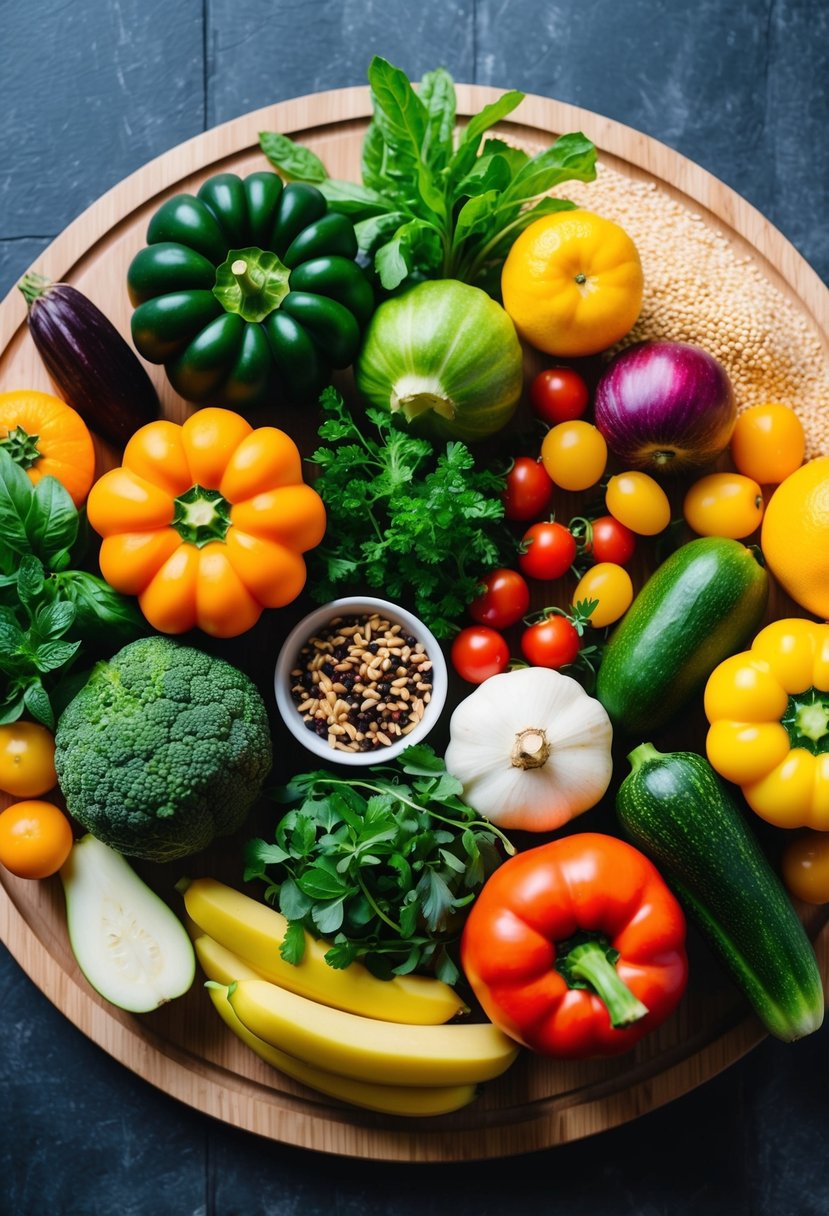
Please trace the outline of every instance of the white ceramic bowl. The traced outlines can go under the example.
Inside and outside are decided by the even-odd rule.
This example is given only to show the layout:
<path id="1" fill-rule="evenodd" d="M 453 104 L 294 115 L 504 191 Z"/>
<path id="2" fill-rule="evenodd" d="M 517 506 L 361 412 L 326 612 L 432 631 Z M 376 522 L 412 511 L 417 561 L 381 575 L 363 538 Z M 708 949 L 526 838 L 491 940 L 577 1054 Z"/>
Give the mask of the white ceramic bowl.
<path id="1" fill-rule="evenodd" d="M 308 614 L 289 633 L 278 655 L 275 671 L 275 693 L 277 706 L 285 726 L 305 748 L 328 762 L 348 766 L 363 766 L 382 763 L 398 755 L 407 747 L 423 740 L 436 724 L 446 700 L 448 684 L 446 663 L 438 641 L 416 616 L 388 601 L 371 597 L 348 597 L 333 601 Z M 291 696 L 291 672 L 297 665 L 300 652 L 311 636 L 320 631 L 335 617 L 372 615 L 377 612 L 394 624 L 400 624 L 412 636 L 422 643 L 432 663 L 432 691 L 421 721 L 406 735 L 387 746 L 363 752 L 349 752 L 330 746 L 327 741 L 308 729 Z"/>

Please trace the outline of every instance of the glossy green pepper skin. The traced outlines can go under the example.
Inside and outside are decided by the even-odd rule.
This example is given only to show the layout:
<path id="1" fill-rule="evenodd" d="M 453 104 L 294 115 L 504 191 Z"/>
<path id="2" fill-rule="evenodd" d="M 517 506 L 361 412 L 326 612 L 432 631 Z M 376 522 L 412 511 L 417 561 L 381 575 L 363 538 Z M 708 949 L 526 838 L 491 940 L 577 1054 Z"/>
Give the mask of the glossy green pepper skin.
<path id="1" fill-rule="evenodd" d="M 130 326 L 136 350 L 150 362 L 164 364 L 170 382 L 182 397 L 199 405 L 214 404 L 242 410 L 282 400 L 299 401 L 313 399 L 328 382 L 332 370 L 351 365 L 375 305 L 372 288 L 356 260 L 357 242 L 351 222 L 341 214 L 329 212 L 323 194 L 311 185 L 283 182 L 276 173 L 262 170 L 243 179 L 229 172 L 205 180 L 196 195 L 180 194 L 166 201 L 150 219 L 146 246 L 135 256 L 128 270 L 128 292 L 135 309 Z"/>

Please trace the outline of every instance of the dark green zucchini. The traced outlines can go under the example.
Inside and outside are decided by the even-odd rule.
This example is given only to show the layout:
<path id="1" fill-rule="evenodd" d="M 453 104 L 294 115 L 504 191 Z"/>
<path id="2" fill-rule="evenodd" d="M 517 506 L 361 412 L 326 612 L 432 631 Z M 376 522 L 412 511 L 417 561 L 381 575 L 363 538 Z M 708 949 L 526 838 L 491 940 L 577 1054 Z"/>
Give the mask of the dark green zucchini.
<path id="1" fill-rule="evenodd" d="M 615 805 L 625 835 L 654 861 L 692 919 L 719 956 L 769 1032 L 788 1042 L 817 1031 L 824 1018 L 824 994 L 814 951 L 782 885 L 730 795 L 706 760 L 692 752 L 661 753 L 645 742 L 627 756 L 633 769 L 620 786 Z"/>
<path id="2" fill-rule="evenodd" d="M 617 729 L 631 735 L 650 734 L 674 717 L 702 688 L 711 672 L 724 658 L 742 648 L 759 627 L 768 599 L 768 579 L 753 550 L 732 539 L 711 537 L 692 540 L 671 554 L 654 572 L 608 640 L 597 677 L 596 694 Z"/>

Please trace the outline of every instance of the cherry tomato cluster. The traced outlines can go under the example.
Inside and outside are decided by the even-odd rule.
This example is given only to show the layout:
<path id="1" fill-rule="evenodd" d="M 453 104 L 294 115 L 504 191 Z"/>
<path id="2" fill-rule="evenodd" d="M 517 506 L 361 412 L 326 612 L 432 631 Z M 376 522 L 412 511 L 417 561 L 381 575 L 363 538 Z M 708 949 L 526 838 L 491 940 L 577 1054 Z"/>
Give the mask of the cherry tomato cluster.
<path id="1" fill-rule="evenodd" d="M 456 671 L 465 679 L 476 684 L 508 668 L 512 657 L 503 631 L 522 624 L 519 645 L 524 662 L 556 669 L 581 664 L 597 647 L 584 639 L 586 629 L 603 630 L 622 618 L 633 600 L 634 586 L 627 568 L 636 553 L 638 537 L 655 538 L 671 524 L 672 507 L 663 487 L 645 471 L 627 469 L 607 476 L 608 451 L 603 437 L 587 418 L 591 393 L 583 377 L 571 367 L 551 367 L 536 375 L 528 396 L 535 416 L 546 428 L 537 456 L 518 455 L 506 475 L 504 514 L 509 523 L 526 526 L 517 544 L 516 569 L 499 568 L 482 577 L 482 592 L 468 610 L 474 624 L 458 632 L 450 653 Z M 687 489 L 681 508 L 685 523 L 697 535 L 745 539 L 759 527 L 763 513 L 762 485 L 779 482 L 800 466 L 805 442 L 798 418 L 786 405 L 770 404 L 747 409 L 739 417 L 729 449 L 735 471 L 704 474 Z M 530 582 L 556 582 L 571 573 L 578 579 L 568 610 L 552 606 L 530 617 Z M 565 523 L 554 518 L 552 507 L 555 490 L 604 493 L 603 505 Z"/>

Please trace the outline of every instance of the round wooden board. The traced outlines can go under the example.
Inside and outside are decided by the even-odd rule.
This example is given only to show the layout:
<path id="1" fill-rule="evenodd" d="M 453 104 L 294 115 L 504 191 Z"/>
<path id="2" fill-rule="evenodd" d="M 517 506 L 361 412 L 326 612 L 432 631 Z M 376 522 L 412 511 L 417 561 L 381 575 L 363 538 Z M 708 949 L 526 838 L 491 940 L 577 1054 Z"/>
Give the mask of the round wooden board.
<path id="1" fill-rule="evenodd" d="M 613 1061 L 563 1063 L 523 1054 L 515 1066 L 462 1112 L 437 1120 L 397 1120 L 348 1107 L 311 1092 L 272 1070 L 232 1037 L 215 1015 L 198 983 L 186 997 L 144 1018 L 125 1014 L 96 997 L 77 970 L 66 936 L 63 899 L 58 880 L 28 884 L 3 872 L 0 902 L 0 936 L 32 980 L 71 1021 L 112 1056 L 167 1093 L 215 1117 L 268 1138 L 336 1154 L 388 1160 L 442 1161 L 504 1156 L 552 1146 L 618 1125 L 657 1107 L 710 1078 L 759 1043 L 764 1033 L 723 975 L 701 955 L 693 983 L 677 1014 L 629 1055 Z M 68 228 L 41 256 L 35 269 L 53 279 L 71 281 L 95 301 L 127 336 L 130 308 L 124 285 L 127 265 L 142 244 L 149 215 L 170 193 L 194 189 L 211 173 L 229 169 L 242 174 L 264 166 L 257 135 L 265 129 L 289 134 L 317 150 L 334 177 L 358 179 L 360 141 L 370 113 L 367 89 L 355 88 L 291 100 L 239 118 L 196 138 L 153 161 L 106 194 Z M 546 147 L 556 133 L 581 129 L 597 144 L 602 162 L 634 178 L 646 179 L 693 209 L 749 256 L 824 338 L 829 338 L 829 291 L 788 242 L 744 200 L 700 168 L 654 140 L 597 115 L 540 97 L 529 97 L 501 131 L 519 141 Z M 50 389 L 49 381 L 27 333 L 23 298 L 15 290 L 0 306 L 0 390 L 23 386 Z M 829 976 L 829 936 L 822 913 L 812 912 L 808 921 L 824 977 Z M 470 115 L 499 95 L 492 89 L 458 86 L 459 116 Z M 150 369 L 169 418 L 181 419 L 189 409 L 171 391 L 160 369 Z M 173 876 L 152 871 L 160 891 L 174 901 Z M 101 464 L 112 462 L 112 454 L 100 447 Z"/>

